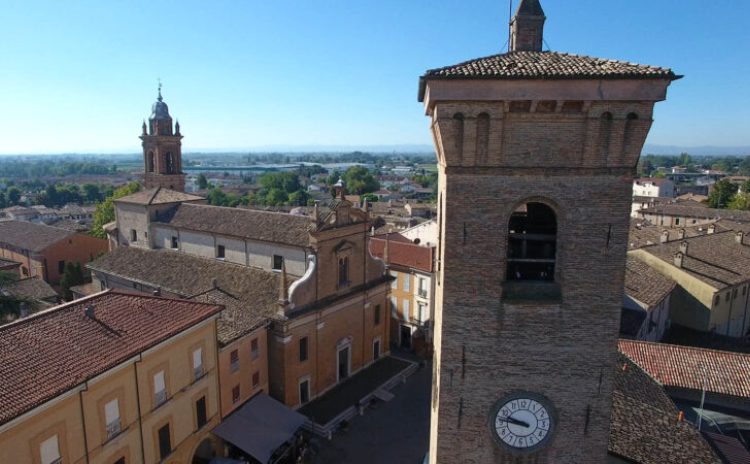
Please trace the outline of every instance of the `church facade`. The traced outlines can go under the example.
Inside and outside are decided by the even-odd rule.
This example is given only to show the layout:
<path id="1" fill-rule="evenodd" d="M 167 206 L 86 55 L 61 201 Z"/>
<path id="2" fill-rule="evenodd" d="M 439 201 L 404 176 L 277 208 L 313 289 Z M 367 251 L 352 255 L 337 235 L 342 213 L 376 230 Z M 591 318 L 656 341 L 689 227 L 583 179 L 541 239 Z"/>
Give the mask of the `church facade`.
<path id="1" fill-rule="evenodd" d="M 369 254 L 369 215 L 345 199 L 343 185 L 330 205 L 316 209 L 308 216 L 248 209 L 211 206 L 202 197 L 182 192 L 185 177 L 181 172 L 181 137 L 178 124 L 172 133 L 172 120 L 160 94 L 141 137 L 144 146 L 145 190 L 114 200 L 116 222 L 107 226 L 112 252 L 89 264 L 97 289 L 120 288 L 225 306 L 217 325 L 221 415 L 228 415 L 258 393 L 263 391 L 292 408 L 301 407 L 389 353 L 389 320 L 386 307 L 391 283 L 383 262 Z"/>

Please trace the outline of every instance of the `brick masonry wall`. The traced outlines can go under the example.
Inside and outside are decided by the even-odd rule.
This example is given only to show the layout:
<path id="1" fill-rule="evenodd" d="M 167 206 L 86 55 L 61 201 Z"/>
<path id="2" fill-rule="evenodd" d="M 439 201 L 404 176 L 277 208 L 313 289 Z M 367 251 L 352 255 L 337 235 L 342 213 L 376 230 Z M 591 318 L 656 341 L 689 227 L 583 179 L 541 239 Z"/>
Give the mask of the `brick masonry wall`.
<path id="1" fill-rule="evenodd" d="M 651 122 L 651 103 L 587 103 L 580 114 L 502 113 L 503 104 L 461 103 L 438 103 L 434 112 L 433 128 L 437 141 L 440 162 L 439 214 L 442 242 L 439 248 L 441 273 L 436 289 L 435 356 L 431 434 L 431 462 L 496 463 L 600 463 L 606 461 L 609 433 L 613 369 L 622 297 L 634 166 Z M 518 303 L 504 300 L 508 223 L 513 210 L 528 201 L 544 202 L 556 212 L 558 227 L 555 281 L 560 284 L 562 298 L 556 302 Z M 516 389 L 545 395 L 554 405 L 558 419 L 551 441 L 539 452 L 529 455 L 514 454 L 495 444 L 488 424 L 494 402 Z M 452 117 L 457 110 L 473 118 L 480 110 L 491 114 L 487 164 L 479 165 L 473 155 L 477 143 L 472 121 L 463 120 L 462 149 L 454 142 L 459 126 Z M 636 112 L 637 122 L 628 122 L 627 115 Z M 604 122 L 607 110 L 613 114 L 612 122 Z"/>

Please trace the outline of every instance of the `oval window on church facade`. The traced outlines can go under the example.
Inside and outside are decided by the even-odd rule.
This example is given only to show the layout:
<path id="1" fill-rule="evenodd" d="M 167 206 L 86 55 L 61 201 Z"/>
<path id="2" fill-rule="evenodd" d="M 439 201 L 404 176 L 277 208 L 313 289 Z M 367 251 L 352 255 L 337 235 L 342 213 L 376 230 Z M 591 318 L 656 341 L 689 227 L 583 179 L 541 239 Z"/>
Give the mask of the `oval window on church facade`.
<path id="1" fill-rule="evenodd" d="M 557 222 L 555 212 L 548 206 L 539 202 L 528 202 L 520 206 L 512 213 L 509 223 L 508 238 L 506 279 L 517 281 L 554 281 L 555 274 L 556 254 Z"/>

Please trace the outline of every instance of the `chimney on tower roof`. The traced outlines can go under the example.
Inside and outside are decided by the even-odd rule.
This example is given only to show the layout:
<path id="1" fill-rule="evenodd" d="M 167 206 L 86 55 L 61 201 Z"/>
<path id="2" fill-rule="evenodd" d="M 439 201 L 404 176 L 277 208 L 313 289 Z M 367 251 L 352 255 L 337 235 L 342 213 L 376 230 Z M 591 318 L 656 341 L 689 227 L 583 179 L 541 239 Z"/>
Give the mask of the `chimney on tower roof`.
<path id="1" fill-rule="evenodd" d="M 510 26 L 510 41 L 509 52 L 522 51 L 542 51 L 543 39 L 543 30 L 546 17 L 539 1 L 540 0 L 521 0 L 515 15 L 511 21 Z"/>

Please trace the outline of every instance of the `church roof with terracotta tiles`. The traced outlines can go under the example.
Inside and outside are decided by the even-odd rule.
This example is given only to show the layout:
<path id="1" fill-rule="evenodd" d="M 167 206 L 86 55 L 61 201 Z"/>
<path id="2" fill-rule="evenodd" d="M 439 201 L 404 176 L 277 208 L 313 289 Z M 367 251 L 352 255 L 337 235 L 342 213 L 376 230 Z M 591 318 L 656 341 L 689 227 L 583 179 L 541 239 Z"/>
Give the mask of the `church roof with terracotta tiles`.
<path id="1" fill-rule="evenodd" d="M 701 390 L 705 382 L 706 391 L 732 396 L 750 398 L 750 378 L 747 374 L 750 370 L 750 354 L 739 353 L 685 346 L 620 339 L 619 350 L 665 386 L 677 387 L 696 390 Z"/>
<path id="2" fill-rule="evenodd" d="M 737 235 L 744 232 L 726 231 L 646 246 L 630 253 L 648 253 L 673 266 L 675 254 L 682 251 L 683 243 L 687 244 L 687 251 L 683 253 L 682 264 L 680 270 L 718 290 L 737 285 L 750 280 L 750 241 L 743 236 L 741 244 Z"/>
<path id="3" fill-rule="evenodd" d="M 255 240 L 305 247 L 309 245 L 309 233 L 312 227 L 310 217 L 285 213 L 264 211 L 249 209 L 224 207 L 187 203 L 183 203 L 173 212 L 166 217 L 160 218 L 163 224 L 177 228 L 238 237 Z"/>
<path id="4" fill-rule="evenodd" d="M 627 295 L 645 304 L 650 308 L 657 305 L 667 297 L 677 285 L 675 281 L 663 275 L 647 264 L 632 255 L 628 255 L 626 263 L 625 284 L 625 291 Z"/>
<path id="5" fill-rule="evenodd" d="M 205 198 L 195 195 L 159 187 L 140 191 L 115 200 L 115 202 L 128 203 L 143 205 L 151 205 L 173 203 L 189 201 L 205 201 Z"/>
<path id="6" fill-rule="evenodd" d="M 5 423 L 171 337 L 218 313 L 222 308 L 218 305 L 137 295 L 112 290 L 56 307 L 19 320 L 0 328 L 0 351 L 3 355 L 3 361 L 0 365 L 0 424 Z M 93 317 L 87 314 L 86 307 L 93 307 Z"/>
<path id="7" fill-rule="evenodd" d="M 624 356 L 619 354 L 615 372 L 609 443 L 608 447 L 610 454 L 623 457 L 630 462 L 636 462 L 642 464 L 686 464 L 690 463 L 717 464 L 721 462 L 716 456 L 709 445 L 691 423 L 681 420 L 677 408 L 661 386 L 637 365 Z"/>
<path id="8" fill-rule="evenodd" d="M 280 278 L 280 274 L 222 261 L 190 255 L 186 253 L 168 250 L 150 250 L 131 247 L 118 247 L 114 251 L 99 258 L 86 266 L 93 270 L 143 284 L 153 288 L 160 288 L 166 292 L 203 302 L 220 304 L 226 306 L 217 325 L 219 343 L 225 344 L 255 329 L 275 314 Z M 288 276 L 289 285 L 296 279 Z"/>

